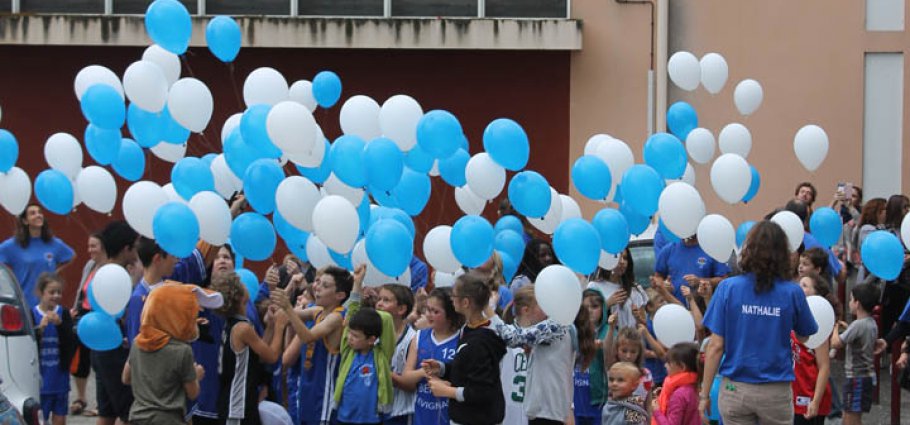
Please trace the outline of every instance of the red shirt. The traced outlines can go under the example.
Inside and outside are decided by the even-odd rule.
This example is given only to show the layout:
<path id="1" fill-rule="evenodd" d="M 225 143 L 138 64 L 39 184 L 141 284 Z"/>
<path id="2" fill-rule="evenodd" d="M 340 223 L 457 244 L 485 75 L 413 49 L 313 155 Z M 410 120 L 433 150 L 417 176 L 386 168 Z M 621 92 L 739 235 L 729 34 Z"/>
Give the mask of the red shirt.
<path id="1" fill-rule="evenodd" d="M 808 406 L 813 399 L 817 378 L 819 372 L 814 350 L 810 349 L 798 341 L 793 333 L 791 333 L 791 347 L 793 355 L 795 380 L 791 384 L 794 400 L 794 413 L 800 415 L 805 414 Z M 825 385 L 825 392 L 820 403 L 818 414 L 820 416 L 826 416 L 830 413 L 832 400 L 830 382 Z"/>

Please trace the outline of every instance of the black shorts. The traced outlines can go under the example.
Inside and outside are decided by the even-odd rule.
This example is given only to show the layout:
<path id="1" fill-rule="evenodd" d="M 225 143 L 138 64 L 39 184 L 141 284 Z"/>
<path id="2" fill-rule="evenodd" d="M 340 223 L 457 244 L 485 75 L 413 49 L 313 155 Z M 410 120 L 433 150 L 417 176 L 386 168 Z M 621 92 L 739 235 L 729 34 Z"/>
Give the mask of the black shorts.
<path id="1" fill-rule="evenodd" d="M 99 416 L 106 418 L 120 418 L 123 422 L 128 422 L 130 409 L 133 402 L 133 396 L 131 387 L 122 383 L 122 372 L 128 358 L 128 349 L 121 347 L 108 351 L 91 351 L 92 368 L 95 372 L 98 409 Z"/>

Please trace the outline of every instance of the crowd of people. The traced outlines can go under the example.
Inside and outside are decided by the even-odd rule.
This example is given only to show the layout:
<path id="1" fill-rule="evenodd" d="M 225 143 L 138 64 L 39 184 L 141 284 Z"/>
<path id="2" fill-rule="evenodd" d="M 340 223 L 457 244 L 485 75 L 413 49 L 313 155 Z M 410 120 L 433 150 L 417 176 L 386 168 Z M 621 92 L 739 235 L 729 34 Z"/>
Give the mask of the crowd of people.
<path id="1" fill-rule="evenodd" d="M 791 253 L 784 230 L 768 219 L 755 223 L 737 255 L 723 263 L 710 258 L 699 246 L 696 236 L 678 241 L 659 230 L 654 237 L 655 269 L 647 285 L 636 282 L 632 253 L 627 247 L 614 267 L 579 278 L 583 302 L 570 326 L 551 320 L 537 302 L 534 283 L 543 268 L 558 263 L 550 243 L 526 227 L 526 249 L 515 277 L 506 283 L 501 258 L 496 253 L 483 265 L 458 276 L 452 287 L 435 287 L 426 266 L 412 268 L 412 287 L 391 283 L 376 287 L 364 287 L 365 265 L 350 271 L 333 265 L 318 270 L 290 254 L 267 270 L 257 291 L 250 291 L 235 271 L 235 255 L 230 245 L 211 246 L 201 241 L 186 259 L 167 254 L 154 240 L 139 236 L 126 222 L 113 221 L 88 239 L 88 256 L 72 309 L 61 305 L 65 283 L 58 272 L 75 258 L 74 250 L 52 235 L 39 206 L 31 204 L 19 218 L 16 234 L 0 245 L 0 259 L 18 278 L 37 330 L 41 370 L 41 401 L 45 419 L 63 425 L 68 414 L 98 414 L 98 424 L 326 424 L 640 424 L 747 424 L 824 423 L 825 416 L 842 415 L 845 424 L 858 424 L 869 409 L 876 372 L 872 355 L 910 334 L 910 319 L 904 309 L 910 294 L 910 273 L 884 283 L 863 268 L 859 252 L 863 240 L 872 230 L 898 231 L 910 204 L 904 195 L 864 201 L 859 187 L 837 192 L 831 206 L 841 213 L 845 229 L 841 242 L 832 248 L 822 246 L 807 232 L 799 250 Z M 104 352 L 82 346 L 73 326 L 93 308 L 88 289 L 98 268 L 118 263 L 131 273 L 136 284 L 120 323 L 124 334 L 123 345 Z M 658 309 L 675 303 L 690 311 L 697 330 L 696 340 L 666 346 L 655 336 L 653 320 Z M 838 314 L 838 328 L 815 349 L 804 344 L 819 329 L 806 300 L 815 294 L 827 299 Z M 808 223 L 818 193 L 811 183 L 801 183 L 785 207 Z M 846 381 L 838 384 L 831 376 L 831 357 L 844 350 Z M 87 404 L 86 381 L 95 372 L 97 412 Z M 850 281 L 846 312 L 835 293 Z M 245 207 L 241 196 L 230 208 L 236 215 Z M 68 406 L 71 376 L 76 388 L 75 401 Z M 877 305 L 881 307 L 881 326 L 871 316 Z M 517 214 L 504 201 L 499 214 Z M 907 345 L 897 364 L 907 366 Z"/>

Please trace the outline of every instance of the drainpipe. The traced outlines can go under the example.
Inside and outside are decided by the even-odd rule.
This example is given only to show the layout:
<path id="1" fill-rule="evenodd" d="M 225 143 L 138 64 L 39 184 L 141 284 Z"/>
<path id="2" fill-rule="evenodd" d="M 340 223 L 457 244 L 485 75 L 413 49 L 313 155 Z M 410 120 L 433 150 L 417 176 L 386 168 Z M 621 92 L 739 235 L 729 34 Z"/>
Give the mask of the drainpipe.
<path id="1" fill-rule="evenodd" d="M 651 16 L 650 25 L 651 29 L 650 52 L 650 64 L 648 72 L 648 80 L 647 123 L 649 135 L 657 131 L 662 131 L 665 127 L 667 95 L 667 75 L 666 71 L 668 35 L 667 27 L 668 17 L 668 0 L 615 0 L 619 3 L 649 5 Z"/>

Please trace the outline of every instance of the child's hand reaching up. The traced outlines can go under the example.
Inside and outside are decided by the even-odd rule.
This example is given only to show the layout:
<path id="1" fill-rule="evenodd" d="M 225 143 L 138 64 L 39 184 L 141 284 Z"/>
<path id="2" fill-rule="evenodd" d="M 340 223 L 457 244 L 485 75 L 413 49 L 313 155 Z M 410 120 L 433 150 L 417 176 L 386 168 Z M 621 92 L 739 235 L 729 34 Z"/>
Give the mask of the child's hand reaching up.
<path id="1" fill-rule="evenodd" d="M 613 313 L 609 315 L 607 322 L 608 322 L 609 326 L 614 327 L 617 325 L 618 317 L 616 313 Z"/>
<path id="2" fill-rule="evenodd" d="M 205 371 L 202 365 L 198 364 L 199 363 L 194 363 L 195 370 L 196 374 L 196 380 L 199 381 L 203 380 L 205 375 Z"/>

